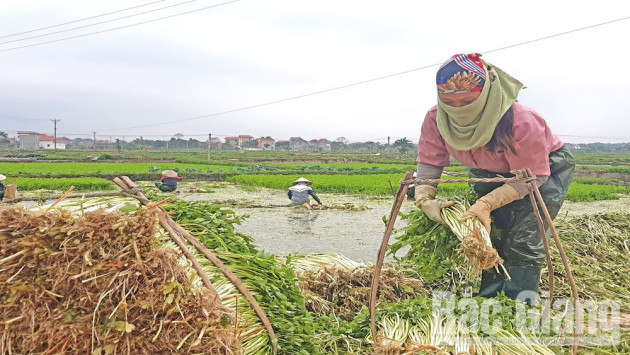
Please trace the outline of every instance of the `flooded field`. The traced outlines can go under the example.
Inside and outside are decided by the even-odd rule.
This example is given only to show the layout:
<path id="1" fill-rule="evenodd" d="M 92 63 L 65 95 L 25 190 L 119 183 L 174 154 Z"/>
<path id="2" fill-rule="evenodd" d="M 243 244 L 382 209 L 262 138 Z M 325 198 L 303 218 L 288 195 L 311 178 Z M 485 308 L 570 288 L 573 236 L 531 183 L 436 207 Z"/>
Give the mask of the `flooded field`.
<path id="1" fill-rule="evenodd" d="M 357 210 L 340 210 L 334 209 L 309 211 L 302 207 L 286 207 L 289 201 L 284 191 L 264 188 L 240 187 L 233 184 L 215 184 L 211 193 L 195 194 L 186 198 L 223 202 L 240 215 L 250 216 L 240 225 L 236 227 L 236 231 L 251 236 L 260 248 L 277 255 L 285 255 L 293 253 L 332 252 L 341 253 L 350 258 L 367 262 L 374 262 L 385 230 L 383 216 L 388 216 L 392 207 L 393 197 L 375 198 L 334 194 L 317 194 L 325 205 L 337 205 L 351 204 Z M 407 200 L 400 211 L 405 212 L 415 209 L 415 205 Z M 404 226 L 404 222 L 399 219 L 396 228 Z"/>
<path id="2" fill-rule="evenodd" d="M 243 187 L 228 183 L 217 183 L 208 186 L 211 192 L 194 194 L 185 198 L 224 202 L 240 215 L 250 216 L 236 230 L 252 237 L 260 248 L 277 255 L 285 255 L 293 253 L 337 252 L 353 259 L 372 263 L 376 261 L 376 256 L 382 240 L 385 227 L 382 216 L 389 216 L 393 202 L 392 196 L 378 198 L 335 194 L 318 194 L 325 205 L 335 205 L 352 204 L 357 210 L 318 210 L 309 211 L 301 207 L 286 207 L 288 200 L 285 191 L 255 187 Z M 630 212 L 630 199 L 626 197 L 620 200 L 583 203 L 566 202 L 559 216 L 619 211 Z M 401 209 L 402 214 L 416 209 L 412 201 L 406 200 Z M 183 185 L 182 194 L 190 193 L 192 185 Z M 396 228 L 404 227 L 405 221 L 398 218 Z"/>
<path id="3" fill-rule="evenodd" d="M 393 196 L 372 197 L 352 195 L 318 193 L 324 205 L 350 208 L 345 209 L 307 210 L 302 207 L 287 207 L 289 201 L 285 191 L 260 187 L 242 186 L 232 183 L 209 183 L 180 183 L 180 191 L 177 195 L 185 199 L 204 200 L 222 204 L 233 210 L 239 215 L 247 216 L 241 225 L 236 226 L 236 231 L 251 236 L 258 247 L 279 256 L 295 253 L 332 252 L 340 253 L 352 259 L 374 264 L 385 230 L 384 217 L 389 215 L 394 200 Z M 630 197 L 625 196 L 618 200 L 613 200 L 577 203 L 566 201 L 560 212 L 559 217 L 608 212 L 630 212 Z M 416 209 L 413 201 L 405 200 L 400 213 L 407 213 Z M 139 185 L 146 191 L 154 188 L 150 182 L 140 182 Z M 399 217 L 396 223 L 397 229 L 405 226 L 407 222 Z M 25 201 L 24 205 L 33 205 L 35 201 Z"/>

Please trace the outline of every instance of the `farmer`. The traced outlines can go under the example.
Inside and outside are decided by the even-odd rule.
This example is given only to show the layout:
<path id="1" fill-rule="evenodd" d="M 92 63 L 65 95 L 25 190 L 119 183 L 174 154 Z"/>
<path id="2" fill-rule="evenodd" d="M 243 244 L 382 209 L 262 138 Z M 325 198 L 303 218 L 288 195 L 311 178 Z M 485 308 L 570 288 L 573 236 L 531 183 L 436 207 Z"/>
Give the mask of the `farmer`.
<path id="1" fill-rule="evenodd" d="M 469 169 L 470 177 L 490 179 L 499 175 L 512 178 L 511 170 L 529 168 L 536 177 L 536 181 L 552 219 L 556 216 L 566 196 L 575 165 L 572 155 L 537 112 L 517 101 L 517 95 L 524 85 L 495 66 L 481 59 L 479 54 L 457 54 L 448 59 L 437 72 L 437 104 L 428 111 L 423 122 L 418 147 L 418 179 L 438 179 L 449 162 L 449 154 Z M 536 218 L 530 200 L 525 197 L 530 189 L 526 182 L 505 183 L 475 183 L 473 187 L 479 198 L 461 218 L 461 221 L 476 216 L 489 231 L 492 217 L 502 236 L 495 246 L 512 280 L 506 280 L 494 270 L 483 270 L 479 296 L 492 297 L 501 292 L 514 299 L 530 298 L 535 301 L 545 252 Z M 433 220 L 443 223 L 440 214 L 442 208 L 449 207 L 453 203 L 435 199 L 437 184 L 415 186 L 416 205 Z M 519 296 L 522 291 L 530 291 Z"/>
<path id="2" fill-rule="evenodd" d="M 290 206 L 294 206 L 301 205 L 306 208 L 310 210 L 314 206 L 321 205 L 322 203 L 318 196 L 310 186 L 313 183 L 307 179 L 301 177 L 293 182 L 292 186 L 288 190 L 288 196 L 291 201 Z M 313 197 L 317 203 L 312 205 L 310 204 L 310 200 L 309 195 Z"/>
<path id="3" fill-rule="evenodd" d="M 154 183 L 158 189 L 163 192 L 174 192 L 177 188 L 177 181 L 182 179 L 178 174 L 178 173 L 172 170 L 162 170 L 162 176 L 159 182 Z"/>
<path id="4" fill-rule="evenodd" d="M 6 179 L 6 176 L 0 174 L 0 201 L 2 201 L 4 197 L 5 193 L 5 185 L 1 182 Z"/>

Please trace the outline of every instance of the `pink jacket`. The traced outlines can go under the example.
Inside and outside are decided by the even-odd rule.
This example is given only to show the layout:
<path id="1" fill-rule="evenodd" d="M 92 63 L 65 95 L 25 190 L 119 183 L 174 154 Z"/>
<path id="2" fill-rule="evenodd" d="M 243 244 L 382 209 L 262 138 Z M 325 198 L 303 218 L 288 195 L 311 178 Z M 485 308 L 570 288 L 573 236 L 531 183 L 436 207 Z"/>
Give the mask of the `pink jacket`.
<path id="1" fill-rule="evenodd" d="M 498 173 L 507 173 L 511 170 L 516 169 L 530 168 L 533 174 L 539 176 L 549 176 L 550 172 L 548 154 L 562 147 L 563 143 L 557 136 L 553 134 L 542 117 L 532 109 L 516 102 L 511 106 L 514 114 L 513 134 L 517 149 L 515 154 L 508 151 L 499 151 L 493 154 L 486 146 L 466 151 L 459 151 L 454 149 L 446 143 L 440 134 L 436 123 L 437 106 L 432 107 L 427 113 L 421 128 L 421 134 L 418 146 L 418 155 L 417 162 L 440 167 L 449 166 L 449 154 L 462 164 L 468 167 L 482 169 Z"/>

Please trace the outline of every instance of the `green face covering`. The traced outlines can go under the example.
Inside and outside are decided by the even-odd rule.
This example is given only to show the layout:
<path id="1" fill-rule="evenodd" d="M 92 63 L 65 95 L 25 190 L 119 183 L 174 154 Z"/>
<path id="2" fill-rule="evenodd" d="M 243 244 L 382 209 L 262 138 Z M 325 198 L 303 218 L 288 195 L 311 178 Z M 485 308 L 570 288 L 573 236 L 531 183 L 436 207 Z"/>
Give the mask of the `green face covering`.
<path id="1" fill-rule="evenodd" d="M 489 142 L 499 121 L 516 99 L 520 90 L 524 87 L 522 83 L 493 65 L 483 61 L 485 68 L 490 67 L 496 75 L 487 72 L 487 78 L 479 98 L 470 104 L 462 107 L 455 107 L 444 104 L 438 96 L 437 125 L 441 135 L 450 146 L 457 150 L 470 150 L 484 146 Z"/>

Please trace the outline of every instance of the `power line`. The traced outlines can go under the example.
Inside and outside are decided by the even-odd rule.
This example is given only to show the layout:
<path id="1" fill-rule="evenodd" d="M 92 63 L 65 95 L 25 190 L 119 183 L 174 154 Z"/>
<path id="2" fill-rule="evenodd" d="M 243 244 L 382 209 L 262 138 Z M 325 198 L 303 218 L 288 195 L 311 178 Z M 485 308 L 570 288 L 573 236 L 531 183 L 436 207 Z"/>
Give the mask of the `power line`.
<path id="1" fill-rule="evenodd" d="M 131 137 L 140 137 L 138 136 L 147 137 L 174 137 L 174 134 L 124 134 L 124 136 Z M 88 136 L 93 135 L 93 132 L 75 133 L 62 132 L 58 132 L 58 135 L 69 136 Z M 207 137 L 207 134 L 188 134 L 182 133 L 183 136 L 188 137 Z M 123 136 L 123 134 L 97 134 L 96 136 L 98 137 Z M 231 135 L 217 134 L 213 134 L 213 136 L 222 137 L 226 137 Z M 18 132 L 14 131 L 10 130 L 7 132 Z M 103 131 L 97 131 L 98 133 Z"/>
<path id="2" fill-rule="evenodd" d="M 275 104 L 330 92 L 377 81 L 406 74 L 413 72 L 422 70 L 441 65 L 443 63 L 436 63 L 428 65 L 378 77 L 373 78 L 339 86 L 286 98 L 224 111 L 204 115 L 176 120 L 166 121 L 158 123 L 120 128 L 101 130 L 104 131 L 111 131 L 129 129 L 144 128 L 205 118 L 227 114 L 251 109 Z M 485 54 L 532 43 L 588 29 L 629 19 L 629 16 L 613 20 L 583 27 L 576 29 L 534 39 L 482 52 L 482 54 Z"/>
<path id="3" fill-rule="evenodd" d="M 240 1 L 241 0 L 233 0 L 189 11 L 167 16 L 159 18 L 127 25 L 85 34 L 69 37 L 43 42 L 27 45 L 16 47 L 9 48 L 0 50 L 0 52 L 4 52 L 47 44 L 69 40 L 103 33 L 121 29 L 127 28 L 144 24 L 158 21 L 175 17 L 188 14 L 205 10 Z"/>
<path id="4" fill-rule="evenodd" d="M 30 33 L 38 31 L 52 28 L 66 25 L 83 21 L 96 18 L 113 14 L 137 8 L 142 7 L 161 2 L 166 0 L 160 0 L 140 5 L 119 10 L 111 12 L 93 16 L 72 21 L 40 28 L 35 29 L 2 36 L 0 38 L 4 38 L 16 36 L 18 35 Z"/>
<path id="5" fill-rule="evenodd" d="M 309 93 L 291 97 L 273 101 L 259 104 L 252 105 L 235 109 L 200 116 L 152 124 L 122 128 L 108 129 L 101 131 L 111 131 L 125 129 L 130 129 L 150 127 L 167 124 L 192 120 L 211 117 L 250 109 L 254 108 L 261 107 L 311 96 L 342 89 L 367 83 L 392 77 L 401 75 L 439 65 L 440 64 L 433 64 L 426 66 L 388 75 L 370 79 L 341 86 L 331 88 Z"/>
<path id="6" fill-rule="evenodd" d="M 588 136 L 574 135 L 556 134 L 559 136 L 563 137 L 582 138 L 600 139 L 604 139 L 623 140 L 629 140 L 630 142 L 630 137 L 613 137 L 593 136 Z"/>
<path id="7" fill-rule="evenodd" d="M 621 21 L 630 19 L 630 16 L 624 17 L 608 21 L 587 26 L 567 31 L 558 33 L 551 35 L 537 38 L 532 40 L 521 42 L 515 44 L 497 48 L 481 53 L 490 53 L 507 49 L 548 39 L 565 35 L 585 30 Z"/>
<path id="8" fill-rule="evenodd" d="M 0 42 L 0 45 L 10 43 L 24 41 L 28 40 L 52 35 L 67 32 L 89 27 L 103 24 L 120 20 L 150 13 L 186 4 L 197 1 L 198 0 L 191 0 L 187 1 L 168 6 L 147 11 L 125 16 L 117 18 L 85 25 L 68 29 L 42 34 L 24 38 L 2 42 Z"/>
<path id="9" fill-rule="evenodd" d="M 23 120 L 40 121 L 47 121 L 47 119 L 41 119 L 27 118 L 10 115 L 0 113 L 0 116 L 6 117 L 9 119 Z"/>

